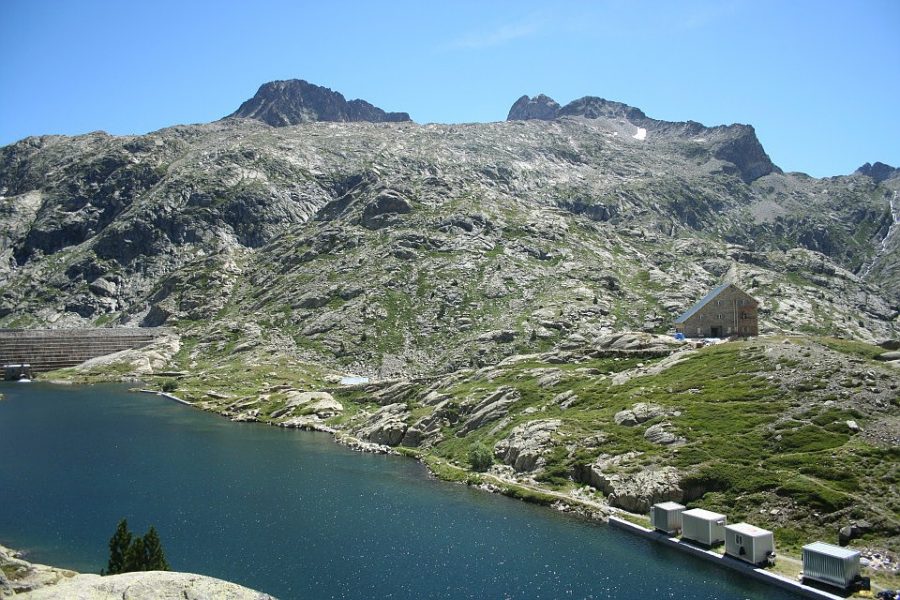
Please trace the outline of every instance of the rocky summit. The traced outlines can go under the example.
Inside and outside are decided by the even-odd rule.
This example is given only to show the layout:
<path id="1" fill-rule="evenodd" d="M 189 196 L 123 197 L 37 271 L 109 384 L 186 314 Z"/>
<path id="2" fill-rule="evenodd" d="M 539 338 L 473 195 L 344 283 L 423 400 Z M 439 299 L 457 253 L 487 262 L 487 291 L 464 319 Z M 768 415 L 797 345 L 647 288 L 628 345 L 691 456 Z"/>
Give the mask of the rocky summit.
<path id="1" fill-rule="evenodd" d="M 637 512 L 664 498 L 688 501 L 781 530 L 779 543 L 792 544 L 866 518 L 870 538 L 891 547 L 900 531 L 897 505 L 886 485 L 897 477 L 898 379 L 891 348 L 900 328 L 900 177 L 877 163 L 852 174 L 819 179 L 774 166 L 751 126 L 661 121 L 625 104 L 588 96 L 562 106 L 546 96 L 519 98 L 503 123 L 421 125 L 302 81 L 267 83 L 234 114 L 215 123 L 167 128 L 141 136 L 32 137 L 0 149 L 0 327 L 167 326 L 178 341 L 154 348 L 153 360 L 127 360 L 60 374 L 81 381 L 124 375 L 176 378 L 180 397 L 233 418 L 331 431 L 355 447 L 385 451 L 404 446 L 444 477 L 467 478 L 475 462 L 490 465 L 492 479 L 467 479 L 521 495 L 540 489 Z M 700 349 L 672 339 L 673 319 L 725 279 L 758 299 L 761 338 Z M 368 376 L 372 383 L 341 387 L 343 375 Z"/>
<path id="2" fill-rule="evenodd" d="M 358 99 L 347 101 L 341 93 L 297 79 L 293 80 L 269 82 L 261 86 L 255 95 L 225 119 L 246 118 L 255 119 L 276 127 L 282 127 L 317 121 L 350 122 L 397 122 L 410 121 L 409 115 L 404 112 L 387 112 L 363 100 Z"/>

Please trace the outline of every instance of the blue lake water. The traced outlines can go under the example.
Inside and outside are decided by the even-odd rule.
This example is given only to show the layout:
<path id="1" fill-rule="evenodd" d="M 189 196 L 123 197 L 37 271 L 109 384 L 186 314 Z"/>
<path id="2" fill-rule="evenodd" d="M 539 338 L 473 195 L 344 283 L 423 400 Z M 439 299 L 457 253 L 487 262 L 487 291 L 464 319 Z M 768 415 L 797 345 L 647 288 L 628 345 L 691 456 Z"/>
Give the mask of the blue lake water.
<path id="1" fill-rule="evenodd" d="M 9 383 L 0 386 L 0 543 L 27 551 L 29 560 L 97 573 L 107 563 L 107 542 L 120 518 L 127 517 L 131 530 L 141 535 L 151 523 L 158 528 L 171 568 L 225 578 L 285 599 L 413 599 L 424 598 L 529 599 L 586 598 L 646 599 L 651 598 L 782 600 L 795 597 L 612 528 L 586 522 L 514 500 L 431 479 L 422 465 L 408 458 L 358 454 L 334 443 L 329 436 L 256 424 L 240 424 L 152 395 L 130 393 L 121 385 L 78 387 Z"/>

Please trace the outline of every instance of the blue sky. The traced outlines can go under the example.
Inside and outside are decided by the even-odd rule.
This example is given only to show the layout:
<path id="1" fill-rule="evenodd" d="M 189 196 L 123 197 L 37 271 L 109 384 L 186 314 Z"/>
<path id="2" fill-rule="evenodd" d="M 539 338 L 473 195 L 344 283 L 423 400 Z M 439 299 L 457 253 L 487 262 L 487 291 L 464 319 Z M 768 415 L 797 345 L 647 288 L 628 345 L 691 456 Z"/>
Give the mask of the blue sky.
<path id="1" fill-rule="evenodd" d="M 614 0 L 590 2 L 504 1 L 415 2 L 193 1 L 0 0 L 0 145 L 31 135 L 77 134 L 100 129 L 115 134 L 143 133 L 174 124 L 212 121 L 232 112 L 267 80 L 301 78 L 390 110 L 407 111 L 418 122 L 479 122 L 504 120 L 511 104 L 522 94 L 547 93 L 562 104 L 592 94 L 630 104 L 661 120 L 696 120 L 708 125 L 739 122 L 752 124 L 773 160 L 784 169 L 822 176 L 849 173 L 868 160 L 900 166 L 900 1 L 758 0 L 659 2 Z"/>

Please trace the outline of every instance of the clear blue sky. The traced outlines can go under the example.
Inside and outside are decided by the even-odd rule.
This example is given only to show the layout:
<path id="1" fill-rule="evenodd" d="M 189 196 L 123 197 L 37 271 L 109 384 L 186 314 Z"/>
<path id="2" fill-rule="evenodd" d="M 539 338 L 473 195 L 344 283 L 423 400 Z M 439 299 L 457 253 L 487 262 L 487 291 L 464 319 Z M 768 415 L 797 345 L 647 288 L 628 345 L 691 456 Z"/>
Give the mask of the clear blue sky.
<path id="1" fill-rule="evenodd" d="M 143 133 L 173 124 L 207 122 L 231 113 L 266 80 L 299 78 L 340 91 L 348 98 L 363 98 L 384 109 L 409 112 L 416 122 L 478 122 L 504 120 L 511 104 L 522 94 L 546 93 L 563 104 L 586 94 L 636 105 L 652 117 L 669 120 L 696 120 L 708 125 L 739 122 L 752 124 L 773 160 L 783 168 L 821 176 L 849 173 L 868 160 L 900 166 L 900 0 L 735 0 L 668 2 L 613 0 L 592 2 L 504 1 L 405 2 L 281 1 L 0 0 L 0 145 L 38 134 L 77 134 L 100 129 L 114 134 Z"/>

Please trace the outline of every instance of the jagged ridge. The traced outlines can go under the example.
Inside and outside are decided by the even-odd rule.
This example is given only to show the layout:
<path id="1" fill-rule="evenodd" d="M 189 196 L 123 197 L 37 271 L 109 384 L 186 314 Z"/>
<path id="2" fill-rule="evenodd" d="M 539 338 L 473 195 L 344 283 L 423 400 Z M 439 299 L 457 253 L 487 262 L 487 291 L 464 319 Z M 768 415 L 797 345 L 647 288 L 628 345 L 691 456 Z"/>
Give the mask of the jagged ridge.
<path id="1" fill-rule="evenodd" d="M 542 94 L 534 98 L 525 95 L 518 99 L 510 109 L 507 120 L 552 120 L 564 117 L 579 117 L 617 121 L 624 121 L 636 128 L 632 136 L 640 140 L 656 137 L 691 139 L 702 138 L 712 138 L 713 157 L 733 164 L 744 180 L 749 183 L 763 176 L 781 171 L 771 160 L 760 143 L 752 126 L 739 124 L 709 128 L 693 121 L 676 123 L 648 118 L 642 110 L 622 103 L 591 96 L 587 96 L 573 101 L 562 107 L 550 97 Z"/>
<path id="2" fill-rule="evenodd" d="M 275 127 L 281 127 L 316 121 L 347 122 L 399 122 L 412 121 L 406 112 L 387 112 L 363 100 L 358 99 L 348 101 L 338 92 L 300 80 L 294 80 L 276 81 L 263 84 L 252 98 L 246 101 L 233 113 L 225 118 L 247 118 L 259 120 Z"/>

